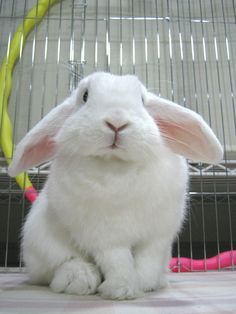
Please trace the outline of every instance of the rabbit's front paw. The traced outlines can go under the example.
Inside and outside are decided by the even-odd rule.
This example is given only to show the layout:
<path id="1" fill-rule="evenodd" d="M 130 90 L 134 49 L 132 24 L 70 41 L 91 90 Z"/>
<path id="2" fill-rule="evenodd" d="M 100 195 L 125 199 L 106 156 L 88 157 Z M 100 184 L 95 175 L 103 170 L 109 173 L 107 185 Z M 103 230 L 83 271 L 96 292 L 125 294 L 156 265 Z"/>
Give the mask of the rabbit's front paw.
<path id="1" fill-rule="evenodd" d="M 162 274 L 159 281 L 158 288 L 160 289 L 164 289 L 169 287 L 170 285 L 166 275 L 164 274 Z"/>
<path id="2" fill-rule="evenodd" d="M 85 262 L 80 259 L 73 259 L 67 262 L 66 262 L 59 267 L 55 272 L 54 277 L 50 285 L 51 289 L 56 292 L 62 292 L 70 294 L 85 295 L 92 294 L 96 293 L 98 285 L 101 283 L 101 276 L 98 270 L 95 265 Z"/>
<path id="3" fill-rule="evenodd" d="M 166 277 L 166 275 L 162 274 L 159 279 L 155 282 L 142 282 L 141 287 L 142 285 L 142 289 L 146 292 L 156 291 L 156 290 L 168 288 L 169 287 L 169 283 Z"/>
<path id="4" fill-rule="evenodd" d="M 108 299 L 114 299 L 121 300 L 130 299 L 134 299 L 139 296 L 140 296 L 140 292 L 137 288 L 135 283 L 131 281 L 119 278 L 113 278 L 105 280 L 100 286 L 99 285 L 98 291 L 103 298 Z"/>

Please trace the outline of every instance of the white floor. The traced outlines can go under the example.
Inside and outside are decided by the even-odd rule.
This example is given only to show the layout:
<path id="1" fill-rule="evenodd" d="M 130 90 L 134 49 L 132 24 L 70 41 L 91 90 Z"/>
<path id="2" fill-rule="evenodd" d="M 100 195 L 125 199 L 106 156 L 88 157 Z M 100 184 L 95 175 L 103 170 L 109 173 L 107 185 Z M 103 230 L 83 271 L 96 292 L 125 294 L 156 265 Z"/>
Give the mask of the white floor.
<path id="1" fill-rule="evenodd" d="M 170 285 L 167 289 L 148 294 L 142 298 L 130 301 L 111 301 L 103 300 L 98 296 L 89 296 L 83 297 L 72 295 L 58 294 L 51 292 L 49 288 L 45 287 L 31 286 L 26 283 L 27 275 L 16 273 L 4 273 L 0 274 L 0 313 L 20 313 L 29 314 L 47 313 L 54 314 L 64 313 L 107 314 L 170 314 L 174 313 L 189 314 L 202 313 L 206 314 L 227 313 L 232 313 L 236 314 L 236 271 L 226 271 L 224 272 L 194 273 L 187 273 L 183 274 L 173 273 L 169 274 Z"/>

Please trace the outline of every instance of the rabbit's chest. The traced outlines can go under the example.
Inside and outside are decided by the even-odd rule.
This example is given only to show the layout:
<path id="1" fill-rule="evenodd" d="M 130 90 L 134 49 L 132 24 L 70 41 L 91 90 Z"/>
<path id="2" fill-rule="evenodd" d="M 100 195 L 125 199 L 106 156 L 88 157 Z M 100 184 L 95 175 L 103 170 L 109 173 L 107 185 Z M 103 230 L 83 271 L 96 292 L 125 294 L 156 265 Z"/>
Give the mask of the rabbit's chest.
<path id="1" fill-rule="evenodd" d="M 152 207 L 151 202 L 154 202 L 154 197 L 149 195 L 148 205 L 147 202 L 147 192 L 144 188 L 139 190 L 135 183 L 135 182 L 129 184 L 126 182 L 121 183 L 112 188 L 104 183 L 98 187 L 97 185 L 95 190 L 93 184 L 86 183 L 78 195 L 78 202 L 74 205 L 74 209 L 71 210 L 70 221 L 74 235 L 80 242 L 87 242 L 88 240 L 92 242 L 105 241 L 133 241 L 135 237 L 139 234 L 141 235 L 147 227 L 147 221 L 151 215 Z"/>
<path id="2" fill-rule="evenodd" d="M 180 222 L 183 216 L 184 198 L 186 183 L 180 176 L 171 174 L 171 178 L 167 178 L 168 174 L 164 167 L 160 168 L 155 166 L 150 169 L 114 173 L 87 171 L 82 170 L 68 180 L 58 181 L 53 186 L 57 188 L 58 195 L 63 195 L 63 201 L 61 197 L 53 200 L 57 213 L 60 218 L 62 223 L 66 225 L 72 237 L 78 245 L 87 250 L 89 249 L 93 250 L 99 247 L 118 245 L 132 245 L 152 236 L 164 234 L 169 230 L 172 232 Z M 172 187 L 164 181 L 170 182 L 171 179 Z"/>
<path id="3" fill-rule="evenodd" d="M 150 236 L 155 228 L 150 216 L 154 217 L 150 209 L 142 198 L 137 198 L 135 201 L 130 199 L 130 201 L 126 200 L 102 201 L 97 199 L 97 203 L 93 200 L 80 203 L 77 209 L 77 213 L 74 218 L 69 227 L 71 231 L 72 235 L 79 247 L 85 250 L 89 250 L 92 252 L 97 248 L 102 248 L 112 246 L 131 246 Z M 83 210 L 86 205 L 86 212 Z"/>

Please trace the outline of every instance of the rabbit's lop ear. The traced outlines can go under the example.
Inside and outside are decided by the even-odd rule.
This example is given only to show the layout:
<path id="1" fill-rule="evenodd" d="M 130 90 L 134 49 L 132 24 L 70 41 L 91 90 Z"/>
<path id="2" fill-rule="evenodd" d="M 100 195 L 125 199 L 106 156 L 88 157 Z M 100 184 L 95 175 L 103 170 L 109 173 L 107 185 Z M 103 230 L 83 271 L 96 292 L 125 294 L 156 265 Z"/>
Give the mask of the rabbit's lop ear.
<path id="1" fill-rule="evenodd" d="M 223 156 L 223 148 L 211 129 L 202 118 L 201 116 L 191 110 L 187 109 L 167 100 L 158 97 L 151 93 L 148 93 L 146 105 L 148 112 L 155 120 L 160 130 L 162 136 L 169 147 L 174 152 L 194 161 L 200 162 L 212 163 L 214 164 L 219 162 Z"/>
<path id="2" fill-rule="evenodd" d="M 50 111 L 35 127 L 30 130 L 17 146 L 14 154 L 12 163 L 8 169 L 9 176 L 15 176 L 19 173 L 28 169 L 32 167 L 40 164 L 53 158 L 56 152 L 56 146 L 55 137 L 65 121 L 75 110 L 75 103 L 71 96 L 62 103 Z"/>

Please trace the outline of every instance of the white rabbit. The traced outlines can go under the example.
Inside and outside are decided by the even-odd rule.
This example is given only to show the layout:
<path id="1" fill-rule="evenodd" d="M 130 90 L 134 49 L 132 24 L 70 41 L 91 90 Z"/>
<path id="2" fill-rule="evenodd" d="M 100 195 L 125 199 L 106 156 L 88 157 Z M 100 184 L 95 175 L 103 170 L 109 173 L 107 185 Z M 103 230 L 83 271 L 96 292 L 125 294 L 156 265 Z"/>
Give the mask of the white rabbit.
<path id="1" fill-rule="evenodd" d="M 172 243 L 181 227 L 185 212 L 185 201 L 188 182 L 188 173 L 186 161 L 182 156 L 197 161 L 216 163 L 222 158 L 222 147 L 212 131 L 199 115 L 190 110 L 149 93 L 136 77 L 131 75 L 117 76 L 106 73 L 94 73 L 82 80 L 71 96 L 45 116 L 25 137 L 18 145 L 8 173 L 13 176 L 33 166 L 53 158 L 50 174 L 44 188 L 33 205 L 24 225 L 22 245 L 24 261 L 32 282 L 40 284 L 49 284 L 53 291 L 84 295 L 99 292 L 103 298 L 120 299 L 135 298 L 144 292 L 158 289 L 166 284 L 165 274 L 170 256 Z"/>

